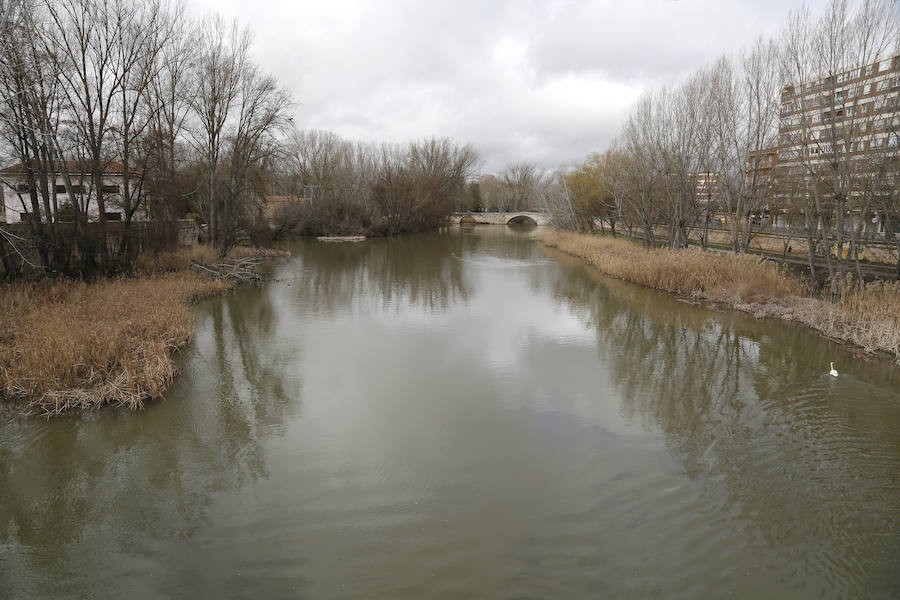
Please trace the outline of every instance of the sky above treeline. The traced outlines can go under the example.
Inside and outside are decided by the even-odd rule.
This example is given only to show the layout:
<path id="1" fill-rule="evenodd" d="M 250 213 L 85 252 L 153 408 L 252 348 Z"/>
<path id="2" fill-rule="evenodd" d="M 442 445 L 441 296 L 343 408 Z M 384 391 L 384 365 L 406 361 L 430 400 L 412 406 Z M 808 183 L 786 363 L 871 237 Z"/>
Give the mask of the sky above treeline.
<path id="1" fill-rule="evenodd" d="M 617 132 L 630 106 L 644 91 L 678 79 L 725 53 L 735 53 L 761 35 L 778 35 L 790 10 L 801 6 L 801 0 L 295 0 L 188 0 L 189 10 L 197 17 L 213 12 L 245 23 L 254 32 L 254 55 L 263 68 L 277 77 L 295 98 L 295 122 L 299 127 L 325 129 L 350 139 L 401 142 L 429 136 L 446 136 L 475 145 L 482 155 L 484 172 L 497 172 L 514 162 L 530 162 L 549 169 L 576 163 L 593 151 L 603 151 Z M 812 11 L 821 12 L 826 0 L 806 0 Z"/>

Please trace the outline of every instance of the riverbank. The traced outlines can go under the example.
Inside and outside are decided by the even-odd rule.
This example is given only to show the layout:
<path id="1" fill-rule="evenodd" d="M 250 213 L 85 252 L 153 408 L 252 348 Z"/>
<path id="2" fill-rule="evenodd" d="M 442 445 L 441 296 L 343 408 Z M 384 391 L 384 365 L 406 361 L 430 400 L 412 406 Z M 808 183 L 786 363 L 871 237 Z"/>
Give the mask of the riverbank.
<path id="1" fill-rule="evenodd" d="M 706 252 L 696 249 L 687 249 L 675 252 L 663 249 L 649 249 L 628 240 L 601 236 L 550 231 L 543 234 L 540 239 L 547 246 L 580 258 L 607 275 L 687 298 L 706 300 L 749 313 L 758 318 L 767 317 L 803 323 L 829 337 L 856 345 L 871 353 L 884 351 L 900 364 L 900 282 L 875 282 L 852 285 L 836 303 L 815 297 L 802 281 L 771 263 L 754 256 Z"/>
<path id="2" fill-rule="evenodd" d="M 229 292 L 239 283 L 235 278 L 213 276 L 218 253 L 203 246 L 141 258 L 139 262 L 140 274 L 88 283 L 64 279 L 0 284 L 0 295 L 6 302 L 0 317 L 0 410 L 6 414 L 56 416 L 74 410 L 90 410 L 109 405 L 138 410 L 149 400 L 160 398 L 177 374 L 171 356 L 189 341 L 193 333 L 192 302 Z M 240 264 L 249 260 L 290 255 L 282 250 L 244 248 L 232 250 L 225 264 Z M 202 273 L 190 267 L 207 265 Z"/>

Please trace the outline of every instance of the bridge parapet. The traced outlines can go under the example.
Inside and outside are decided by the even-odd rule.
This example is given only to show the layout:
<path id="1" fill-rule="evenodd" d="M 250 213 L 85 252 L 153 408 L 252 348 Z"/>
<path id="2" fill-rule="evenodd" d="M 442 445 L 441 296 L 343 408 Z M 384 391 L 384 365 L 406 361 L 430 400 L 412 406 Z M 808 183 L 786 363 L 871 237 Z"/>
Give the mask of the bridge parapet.
<path id="1" fill-rule="evenodd" d="M 464 221 L 470 223 L 508 225 L 512 221 L 522 221 L 530 219 L 539 225 L 549 225 L 550 219 L 550 213 L 526 211 L 511 211 L 509 212 L 457 212 L 452 214 L 451 218 L 454 224 L 460 224 Z"/>

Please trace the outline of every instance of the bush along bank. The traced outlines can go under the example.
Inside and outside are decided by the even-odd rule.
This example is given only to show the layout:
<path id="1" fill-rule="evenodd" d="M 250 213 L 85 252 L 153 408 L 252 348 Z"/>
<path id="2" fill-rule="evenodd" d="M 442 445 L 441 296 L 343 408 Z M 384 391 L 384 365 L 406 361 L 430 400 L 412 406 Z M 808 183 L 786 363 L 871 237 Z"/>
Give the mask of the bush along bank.
<path id="1" fill-rule="evenodd" d="M 845 286 L 843 294 L 833 301 L 815 297 L 809 287 L 771 262 L 749 255 L 707 252 L 696 249 L 679 250 L 649 249 L 624 239 L 585 234 L 551 231 L 542 235 L 543 244 L 584 260 L 593 267 L 610 276 L 684 297 L 711 301 L 749 313 L 758 318 L 769 317 L 802 323 L 832 338 L 854 344 L 871 353 L 882 352 L 889 354 L 900 366 L 900 282 L 853 282 Z"/>

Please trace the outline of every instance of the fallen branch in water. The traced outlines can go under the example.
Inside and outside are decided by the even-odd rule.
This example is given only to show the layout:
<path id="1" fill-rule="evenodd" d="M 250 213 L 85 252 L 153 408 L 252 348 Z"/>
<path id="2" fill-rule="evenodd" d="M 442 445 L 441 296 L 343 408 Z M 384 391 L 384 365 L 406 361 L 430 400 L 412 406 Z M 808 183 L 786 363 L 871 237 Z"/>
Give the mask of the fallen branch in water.
<path id="1" fill-rule="evenodd" d="M 237 283 L 244 283 L 259 282 L 263 280 L 264 276 L 259 268 L 263 262 L 263 259 L 258 257 L 251 257 L 233 261 L 214 264 L 202 264 L 196 263 L 190 266 L 194 269 L 205 273 L 216 279 L 230 281 Z"/>

